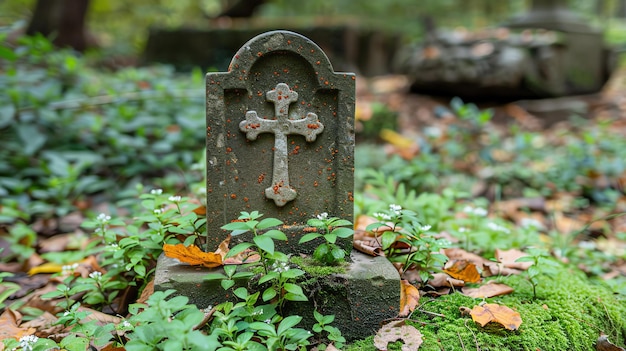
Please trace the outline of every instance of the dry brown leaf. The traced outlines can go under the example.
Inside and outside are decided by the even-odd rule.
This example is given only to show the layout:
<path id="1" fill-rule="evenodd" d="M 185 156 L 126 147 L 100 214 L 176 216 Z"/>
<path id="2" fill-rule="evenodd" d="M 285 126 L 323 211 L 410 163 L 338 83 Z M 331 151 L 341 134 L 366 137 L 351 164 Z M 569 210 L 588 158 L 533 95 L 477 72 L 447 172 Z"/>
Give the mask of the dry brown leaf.
<path id="1" fill-rule="evenodd" d="M 34 334 L 36 330 L 35 328 L 25 328 L 19 326 L 22 317 L 20 313 L 9 308 L 7 308 L 0 316 L 0 340 L 7 338 L 13 338 L 17 340 L 24 336 Z"/>
<path id="2" fill-rule="evenodd" d="M 461 290 L 463 294 L 475 298 L 486 298 L 508 294 L 513 293 L 514 289 L 504 284 L 493 282 L 495 281 L 491 281 L 477 288 L 463 287 Z"/>
<path id="3" fill-rule="evenodd" d="M 604 334 L 601 334 L 596 343 L 596 350 L 599 351 L 626 351 L 626 349 L 617 346 L 612 343 L 608 340 L 608 336 Z"/>
<path id="4" fill-rule="evenodd" d="M 457 279 L 451 277 L 447 274 L 443 273 L 435 273 L 432 278 L 428 280 L 428 285 L 429 285 L 435 288 L 444 287 L 448 287 L 455 286 L 453 287 L 465 286 L 465 281 Z"/>
<path id="5" fill-rule="evenodd" d="M 504 267 L 522 270 L 526 270 L 534 263 L 530 262 L 516 262 L 516 260 L 529 255 L 520 250 L 515 249 L 505 250 L 495 249 L 495 257 Z"/>
<path id="6" fill-rule="evenodd" d="M 406 325 L 402 322 L 393 321 L 383 326 L 377 333 L 374 338 L 374 345 L 379 350 L 387 350 L 387 344 L 398 340 L 402 340 L 404 344 L 400 347 L 402 351 L 414 351 L 419 349 L 423 341 L 421 332 L 412 326 Z"/>
<path id="7" fill-rule="evenodd" d="M 477 267 L 481 267 L 486 264 L 492 263 L 493 262 L 476 254 L 468 252 L 462 249 L 458 248 L 451 248 L 443 250 L 443 253 L 448 257 L 450 261 L 461 260 L 465 260 L 473 263 Z"/>
<path id="8" fill-rule="evenodd" d="M 152 279 L 145 287 L 142 292 L 138 300 L 137 299 L 137 303 L 140 303 L 145 304 L 150 296 L 154 293 L 154 279 Z"/>
<path id="9" fill-rule="evenodd" d="M 400 305 L 400 309 L 399 316 L 404 317 L 408 316 L 419 304 L 420 294 L 417 288 L 411 284 L 406 280 L 401 280 Z"/>
<path id="10" fill-rule="evenodd" d="M 164 244 L 163 249 L 164 252 L 167 257 L 175 258 L 182 262 L 192 265 L 201 265 L 208 268 L 214 268 L 222 265 L 222 255 L 218 253 L 201 251 L 201 249 L 194 245 L 186 246 L 182 244 L 170 245 L 172 244 Z"/>
<path id="11" fill-rule="evenodd" d="M 462 280 L 466 282 L 473 283 L 479 282 L 481 278 L 475 264 L 466 260 L 456 260 L 452 261 L 448 261 L 444 267 L 444 272 L 456 279 Z"/>
<path id="12" fill-rule="evenodd" d="M 470 313 L 473 320 L 483 326 L 490 322 L 495 322 L 500 324 L 505 328 L 513 331 L 518 329 L 522 322 L 520 314 L 506 306 L 495 304 L 486 304 L 482 305 L 477 305 L 473 307 Z"/>
<path id="13" fill-rule="evenodd" d="M 49 312 L 45 311 L 43 314 L 30 321 L 21 324 L 21 328 L 34 328 L 37 332 L 37 337 L 47 337 L 51 335 L 59 333 L 64 330 L 65 327 L 61 324 L 55 324 L 58 320 L 58 318 Z"/>

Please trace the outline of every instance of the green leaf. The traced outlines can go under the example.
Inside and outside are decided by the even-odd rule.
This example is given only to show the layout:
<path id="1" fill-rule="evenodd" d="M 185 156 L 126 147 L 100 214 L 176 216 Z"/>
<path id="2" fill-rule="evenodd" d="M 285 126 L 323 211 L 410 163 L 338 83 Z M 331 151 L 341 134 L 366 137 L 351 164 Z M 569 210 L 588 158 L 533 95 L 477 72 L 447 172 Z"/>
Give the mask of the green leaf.
<path id="1" fill-rule="evenodd" d="M 281 273 L 281 277 L 288 279 L 292 279 L 303 275 L 305 274 L 305 272 L 299 269 L 290 269 Z"/>
<path id="2" fill-rule="evenodd" d="M 273 229 L 274 230 L 270 230 L 263 234 L 261 235 L 266 236 L 267 236 L 275 240 L 287 241 L 287 237 L 284 232 L 283 232 L 279 230 Z"/>
<path id="3" fill-rule="evenodd" d="M 326 227 L 326 226 L 325 222 L 319 219 L 314 218 L 307 220 L 307 225 L 314 227 Z"/>
<path id="4" fill-rule="evenodd" d="M 277 336 L 276 331 L 273 324 L 269 324 L 262 322 L 253 322 L 249 324 L 249 328 L 252 329 L 256 329 L 261 336 Z"/>
<path id="5" fill-rule="evenodd" d="M 332 221 L 331 225 L 335 227 L 343 227 L 350 226 L 350 228 L 353 224 L 350 221 L 342 219 L 339 219 L 335 221 Z M 350 229 L 349 227 L 348 229 Z"/>
<path id="6" fill-rule="evenodd" d="M 247 222 L 232 222 L 222 226 L 221 229 L 226 230 L 234 231 L 235 230 L 240 230 L 249 231 L 250 228 L 248 227 Z"/>
<path id="7" fill-rule="evenodd" d="M 274 253 L 274 242 L 272 238 L 268 236 L 264 236 L 263 235 L 259 236 L 255 236 L 253 239 L 254 243 L 256 244 L 258 248 L 270 254 Z"/>
<path id="8" fill-rule="evenodd" d="M 336 246 L 331 250 L 331 254 L 334 259 L 338 261 L 338 260 L 342 260 L 345 256 L 345 251 L 340 247 Z"/>
<path id="9" fill-rule="evenodd" d="M 533 262 L 535 261 L 535 257 L 531 256 L 523 256 L 515 260 L 515 262 Z"/>
<path id="10" fill-rule="evenodd" d="M 351 228 L 342 227 L 338 228 L 335 228 L 332 232 L 332 234 L 336 235 L 338 237 L 343 238 L 347 238 L 353 235 L 354 234 L 354 230 Z"/>
<path id="11" fill-rule="evenodd" d="M 283 287 L 283 288 L 285 291 L 300 295 L 304 295 L 302 288 L 299 285 L 291 283 L 285 283 Z"/>
<path id="12" fill-rule="evenodd" d="M 268 301 L 275 297 L 277 294 L 273 287 L 270 287 L 263 292 L 262 297 L 263 301 Z"/>
<path id="13" fill-rule="evenodd" d="M 259 223 L 258 223 L 257 227 L 260 231 L 261 230 L 271 227 L 276 226 L 283 224 L 283 222 L 275 218 L 265 218 Z"/>
<path id="14" fill-rule="evenodd" d="M 227 276 L 221 273 L 207 273 L 203 278 L 203 280 L 210 280 L 208 281 L 215 280 L 220 280 L 227 279 Z"/>
<path id="15" fill-rule="evenodd" d="M 316 233 L 310 233 L 306 234 L 300 238 L 299 243 L 305 243 L 315 239 L 322 236 L 321 234 L 314 232 Z"/>
<path id="16" fill-rule="evenodd" d="M 246 288 L 242 287 L 240 287 L 233 291 L 233 294 L 243 300 L 245 300 L 248 295 L 248 292 Z"/>
<path id="17" fill-rule="evenodd" d="M 259 279 L 258 283 L 260 284 L 279 278 L 279 273 L 272 271 L 270 271 L 270 272 L 260 278 Z"/>
<path id="18" fill-rule="evenodd" d="M 382 234 L 381 239 L 381 245 L 383 250 L 387 250 L 396 240 L 397 234 L 391 231 L 387 231 Z"/>
<path id="19" fill-rule="evenodd" d="M 286 331 L 292 328 L 298 324 L 302 319 L 302 316 L 293 315 L 287 317 L 282 320 L 278 326 L 277 330 L 277 334 L 280 335 L 284 334 Z"/>
<path id="20" fill-rule="evenodd" d="M 220 282 L 221 286 L 224 290 L 228 290 L 230 288 L 235 285 L 235 281 L 230 279 L 225 279 Z"/>
<path id="21" fill-rule="evenodd" d="M 240 253 L 253 246 L 254 246 L 254 244 L 249 242 L 245 242 L 237 245 L 229 250 L 229 251 L 225 257 L 227 258 L 235 256 Z"/>
<path id="22" fill-rule="evenodd" d="M 324 239 L 329 243 L 334 244 L 336 242 L 337 236 L 333 233 L 329 233 L 324 235 Z"/>

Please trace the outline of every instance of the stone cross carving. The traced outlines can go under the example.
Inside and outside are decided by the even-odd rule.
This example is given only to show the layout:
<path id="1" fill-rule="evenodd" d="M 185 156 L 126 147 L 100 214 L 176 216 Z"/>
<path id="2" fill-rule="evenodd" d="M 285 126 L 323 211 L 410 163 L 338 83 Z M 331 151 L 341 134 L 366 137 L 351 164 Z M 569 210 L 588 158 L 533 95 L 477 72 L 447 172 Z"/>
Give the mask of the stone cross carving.
<path id="1" fill-rule="evenodd" d="M 280 83 L 272 90 L 267 92 L 266 99 L 274 103 L 276 119 L 265 119 L 258 116 L 256 111 L 247 111 L 246 119 L 239 124 L 240 130 L 246 134 L 247 139 L 255 140 L 260 133 L 273 133 L 275 136 L 273 170 L 273 174 L 271 186 L 265 189 L 265 196 L 273 200 L 277 206 L 283 206 L 288 202 L 296 198 L 297 194 L 296 190 L 290 186 L 288 170 L 288 154 L 287 135 L 294 134 L 305 136 L 308 142 L 314 141 L 324 128 L 323 124 L 319 122 L 318 117 L 315 113 L 309 112 L 305 118 L 294 120 L 289 118 L 289 105 L 298 100 L 298 94 L 285 83 Z"/>

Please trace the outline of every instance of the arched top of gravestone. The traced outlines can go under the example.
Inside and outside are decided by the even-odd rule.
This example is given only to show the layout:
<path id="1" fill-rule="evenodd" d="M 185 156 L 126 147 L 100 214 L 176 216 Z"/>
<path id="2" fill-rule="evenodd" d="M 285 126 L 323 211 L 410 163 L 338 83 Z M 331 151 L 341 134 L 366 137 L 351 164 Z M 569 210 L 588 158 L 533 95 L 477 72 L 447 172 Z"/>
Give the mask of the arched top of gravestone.
<path id="1" fill-rule="evenodd" d="M 312 81 L 319 88 L 330 89 L 341 88 L 334 85 L 339 84 L 337 74 L 345 78 L 353 74 L 335 73 L 331 63 L 327 56 L 319 46 L 309 39 L 297 33 L 282 30 L 268 32 L 258 35 L 243 45 L 234 56 L 229 66 L 227 73 L 209 74 L 225 83 L 224 89 L 239 88 L 244 85 L 249 87 L 256 81 L 266 80 L 269 78 L 281 80 L 281 76 L 289 75 L 290 76 L 299 75 L 318 78 Z M 270 64 L 266 62 L 281 62 L 282 64 Z M 266 73 L 272 77 L 265 77 Z"/>

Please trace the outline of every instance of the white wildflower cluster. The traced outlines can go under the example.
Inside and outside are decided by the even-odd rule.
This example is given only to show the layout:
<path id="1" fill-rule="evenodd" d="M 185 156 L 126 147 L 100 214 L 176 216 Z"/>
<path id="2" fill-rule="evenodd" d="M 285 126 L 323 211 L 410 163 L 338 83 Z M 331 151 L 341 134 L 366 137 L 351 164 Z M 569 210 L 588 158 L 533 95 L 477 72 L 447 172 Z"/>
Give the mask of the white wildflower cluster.
<path id="1" fill-rule="evenodd" d="M 74 263 L 70 265 L 63 265 L 62 268 L 62 273 L 64 274 L 68 274 L 73 272 L 78 268 L 79 264 L 80 263 Z"/>
<path id="2" fill-rule="evenodd" d="M 398 216 L 401 214 L 402 207 L 400 205 L 394 204 L 390 204 L 389 207 L 389 211 L 395 215 Z"/>
<path id="3" fill-rule="evenodd" d="M 460 233 L 464 233 L 469 231 L 468 228 L 464 227 L 460 227 L 459 230 Z"/>
<path id="4" fill-rule="evenodd" d="M 89 277 L 93 279 L 98 280 L 102 278 L 102 273 L 98 271 L 94 271 L 89 274 Z"/>
<path id="5" fill-rule="evenodd" d="M 133 325 L 127 320 L 125 320 L 116 326 L 117 331 L 118 330 L 131 330 L 133 329 Z"/>
<path id="6" fill-rule="evenodd" d="M 23 351 L 29 351 L 33 350 L 33 346 L 39 339 L 37 336 L 33 335 L 27 335 L 19 339 L 19 344 Z"/>
<path id="7" fill-rule="evenodd" d="M 431 229 L 433 227 L 430 225 L 423 225 L 425 226 L 421 226 L 420 229 L 419 227 L 420 231 L 425 232 Z"/>
<path id="8" fill-rule="evenodd" d="M 100 213 L 97 217 L 96 219 L 99 223 L 104 224 L 108 223 L 111 219 L 111 216 L 107 215 L 104 213 Z"/>
<path id="9" fill-rule="evenodd" d="M 152 189 L 150 192 L 151 195 L 161 195 L 163 193 L 163 189 Z"/>
<path id="10" fill-rule="evenodd" d="M 317 214 L 317 219 L 322 220 L 322 221 L 327 219 L 328 217 L 328 213 L 326 212 L 324 212 L 322 213 L 318 215 Z"/>
<path id="11" fill-rule="evenodd" d="M 379 220 L 383 220 L 387 221 L 391 220 L 391 216 L 385 213 L 375 212 L 377 213 L 373 213 L 373 216 Z"/>
<path id="12" fill-rule="evenodd" d="M 507 228 L 503 226 L 493 222 L 490 222 L 486 224 L 489 230 L 505 233 L 510 233 L 510 230 Z"/>
<path id="13" fill-rule="evenodd" d="M 275 272 L 277 273 L 281 273 L 289 270 L 289 267 L 287 262 L 281 261 L 277 261 L 273 263 L 270 268 Z"/>
<path id="14" fill-rule="evenodd" d="M 486 209 L 478 207 L 466 206 L 465 206 L 463 210 L 464 214 L 465 213 L 479 217 L 483 217 L 487 215 L 488 213 Z"/>
<path id="15" fill-rule="evenodd" d="M 520 226 L 526 229 L 543 229 L 544 227 L 542 223 L 535 219 L 531 218 L 522 218 L 520 222 Z"/>
<path id="16" fill-rule="evenodd" d="M 178 195 L 176 196 L 171 196 L 167 199 L 170 201 L 175 203 L 179 203 L 181 200 L 182 199 L 180 195 L 179 197 Z"/>
<path id="17" fill-rule="evenodd" d="M 107 251 L 116 251 L 120 249 L 119 245 L 116 243 L 112 243 L 110 244 L 106 247 Z"/>
<path id="18" fill-rule="evenodd" d="M 163 213 L 165 211 L 162 209 L 155 209 L 154 208 L 153 213 L 158 216 L 159 215 Z"/>

